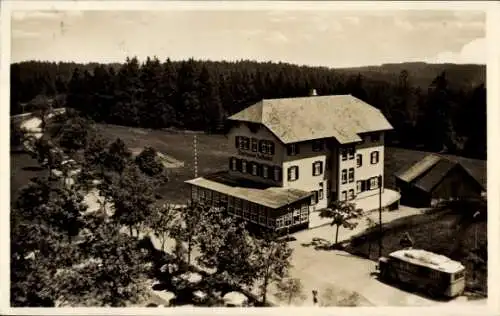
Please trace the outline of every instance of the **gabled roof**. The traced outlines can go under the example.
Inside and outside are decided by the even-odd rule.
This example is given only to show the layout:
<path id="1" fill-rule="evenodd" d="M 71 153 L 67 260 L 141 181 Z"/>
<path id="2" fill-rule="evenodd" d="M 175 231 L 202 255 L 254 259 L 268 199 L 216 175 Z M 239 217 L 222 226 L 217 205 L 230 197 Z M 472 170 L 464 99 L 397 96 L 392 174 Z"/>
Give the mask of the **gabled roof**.
<path id="1" fill-rule="evenodd" d="M 479 184 L 485 190 L 485 184 L 473 174 L 458 161 L 441 155 L 433 154 L 429 154 L 413 164 L 409 167 L 395 173 L 396 178 L 408 183 L 412 183 L 416 187 L 429 193 L 452 169 L 456 167 L 461 169 Z"/>
<path id="2" fill-rule="evenodd" d="M 229 120 L 263 124 L 284 143 L 290 143 L 333 137 L 342 144 L 361 141 L 359 134 L 376 131 L 391 130 L 392 126 L 378 109 L 350 95 L 332 95 L 328 96 L 317 96 L 276 99 L 265 99 L 231 116 Z"/>

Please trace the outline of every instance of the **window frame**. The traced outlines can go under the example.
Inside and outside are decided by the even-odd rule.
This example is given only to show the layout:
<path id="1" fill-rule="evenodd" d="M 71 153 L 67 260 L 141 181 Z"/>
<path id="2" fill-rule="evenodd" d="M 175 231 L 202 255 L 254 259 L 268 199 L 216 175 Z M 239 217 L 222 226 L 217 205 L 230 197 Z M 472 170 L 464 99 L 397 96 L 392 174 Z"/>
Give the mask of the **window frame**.
<path id="1" fill-rule="evenodd" d="M 258 139 L 254 138 L 251 138 L 251 148 L 252 152 L 257 152 L 258 150 Z"/>
<path id="2" fill-rule="evenodd" d="M 292 143 L 287 145 L 287 155 L 290 156 L 294 156 L 298 155 L 300 151 L 299 150 L 299 144 L 295 143 Z"/>
<path id="3" fill-rule="evenodd" d="M 320 187 L 318 191 L 318 198 L 319 200 L 323 200 L 324 198 L 324 184 L 322 181 L 320 184 L 319 182 L 319 187 Z"/>
<path id="4" fill-rule="evenodd" d="M 349 147 L 347 150 L 348 160 L 351 160 L 355 158 L 355 148 L 353 147 Z"/>
<path id="5" fill-rule="evenodd" d="M 287 176 L 288 182 L 290 182 L 297 181 L 299 178 L 299 167 L 295 165 L 293 166 L 288 167 L 287 172 Z M 294 169 L 295 173 L 294 171 L 295 178 L 293 180 L 291 176 L 293 174 L 291 173 Z"/>
<path id="6" fill-rule="evenodd" d="M 347 190 L 343 190 L 342 192 L 341 190 L 341 199 L 339 200 L 343 201 L 347 201 Z"/>
<path id="7" fill-rule="evenodd" d="M 340 149 L 341 159 L 343 161 L 347 161 L 348 156 L 347 154 L 347 150 L 346 148 L 342 148 Z"/>
<path id="8" fill-rule="evenodd" d="M 348 171 L 348 181 L 349 183 L 353 183 L 355 179 L 355 173 L 354 168 L 349 168 Z"/>
<path id="9" fill-rule="evenodd" d="M 356 167 L 358 168 L 362 167 L 363 163 L 363 157 L 361 153 L 358 153 L 356 156 Z"/>
<path id="10" fill-rule="evenodd" d="M 348 172 L 347 169 L 342 169 L 341 174 L 341 184 L 347 184 L 348 179 L 347 172 Z"/>
<path id="11" fill-rule="evenodd" d="M 323 161 L 314 161 L 312 165 L 313 172 L 313 176 L 319 176 L 323 174 Z M 315 172 L 317 171 L 316 169 L 318 165 L 319 167 L 319 172 Z"/>
<path id="12" fill-rule="evenodd" d="M 370 155 L 370 161 L 372 165 L 380 163 L 379 162 L 379 151 L 372 151 Z"/>
<path id="13" fill-rule="evenodd" d="M 248 161 L 244 159 L 242 159 L 241 162 L 241 172 L 244 173 L 248 173 Z"/>
<path id="14" fill-rule="evenodd" d="M 269 166 L 265 165 L 262 165 L 262 177 L 266 179 L 270 178 L 269 177 Z"/>
<path id="15" fill-rule="evenodd" d="M 355 194 L 354 189 L 349 189 L 348 192 L 348 196 L 349 200 L 354 200 L 355 198 Z"/>
<path id="16" fill-rule="evenodd" d="M 253 162 L 252 161 L 251 168 L 251 174 L 254 176 L 258 176 L 259 174 L 259 167 L 257 163 Z"/>

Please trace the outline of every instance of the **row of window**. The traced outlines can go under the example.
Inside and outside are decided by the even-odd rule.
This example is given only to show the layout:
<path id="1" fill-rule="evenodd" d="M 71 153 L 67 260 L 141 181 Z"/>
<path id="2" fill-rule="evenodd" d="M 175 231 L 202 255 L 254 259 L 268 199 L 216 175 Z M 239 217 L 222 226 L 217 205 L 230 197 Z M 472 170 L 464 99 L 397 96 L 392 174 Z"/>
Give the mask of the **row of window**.
<path id="1" fill-rule="evenodd" d="M 250 174 L 254 176 L 258 176 L 262 177 L 266 179 L 272 179 L 275 181 L 281 181 L 281 168 L 276 166 L 270 166 L 265 164 L 261 164 L 254 162 L 250 162 L 244 159 L 239 159 L 231 156 L 230 161 L 230 170 L 237 171 Z"/>
<path id="2" fill-rule="evenodd" d="M 320 183 L 319 184 L 319 190 L 312 191 L 313 194 L 311 200 L 311 205 L 316 205 L 319 201 L 324 199 L 325 197 L 325 192 L 324 183 L 322 182 Z M 330 195 L 330 183 L 328 180 L 326 183 L 326 197 L 329 197 Z"/>
<path id="3" fill-rule="evenodd" d="M 288 181 L 295 181 L 299 179 L 299 167 L 297 166 L 292 166 L 287 169 Z M 323 162 L 321 161 L 317 161 L 312 163 L 312 176 L 317 176 L 322 175 L 324 171 L 323 168 Z"/>
<path id="4" fill-rule="evenodd" d="M 378 177 L 373 177 L 366 180 L 359 180 L 356 182 L 357 186 L 356 190 L 358 194 L 359 193 L 367 191 L 372 190 L 378 189 L 380 186 Z M 355 198 L 355 194 L 354 189 L 348 189 L 350 190 L 345 190 L 341 192 L 341 196 L 340 199 L 344 201 L 348 200 L 352 200 Z M 351 182 L 353 181 L 348 181 Z"/>
<path id="5" fill-rule="evenodd" d="M 354 182 L 354 168 L 351 168 L 347 169 L 343 169 L 341 173 L 341 183 L 343 184 L 350 183 Z"/>
<path id="6" fill-rule="evenodd" d="M 235 136 L 235 148 L 243 150 L 250 150 L 254 152 L 258 152 L 269 155 L 274 155 L 275 151 L 275 146 L 273 142 L 268 140 L 259 140 L 255 138 L 251 138 L 243 136 Z"/>

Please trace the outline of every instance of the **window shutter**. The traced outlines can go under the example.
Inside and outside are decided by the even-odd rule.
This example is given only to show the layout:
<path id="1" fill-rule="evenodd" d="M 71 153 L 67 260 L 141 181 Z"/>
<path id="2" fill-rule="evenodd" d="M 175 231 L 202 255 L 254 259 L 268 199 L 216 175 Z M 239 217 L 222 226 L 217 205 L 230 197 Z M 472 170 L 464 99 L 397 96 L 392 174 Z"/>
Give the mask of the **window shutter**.
<path id="1" fill-rule="evenodd" d="M 291 181 L 291 172 L 293 167 L 289 167 L 287 170 L 287 177 L 288 181 Z"/>
<path id="2" fill-rule="evenodd" d="M 235 146 L 238 150 L 239 146 L 239 142 L 240 136 L 236 136 L 235 139 Z"/>
<path id="3" fill-rule="evenodd" d="M 230 158 L 229 159 L 229 169 L 232 170 L 233 170 L 233 168 L 232 165 L 233 167 L 233 162 L 234 158 L 232 157 Z"/>
<path id="4" fill-rule="evenodd" d="M 258 151 L 261 153 L 263 153 L 263 149 L 264 141 L 262 140 L 259 141 L 259 146 Z"/>
<path id="5" fill-rule="evenodd" d="M 319 162 L 320 166 L 320 174 L 323 174 L 323 162 Z"/>
<path id="6" fill-rule="evenodd" d="M 298 166 L 294 167 L 296 168 L 296 180 L 300 179 L 299 178 L 299 167 Z"/>
<path id="7" fill-rule="evenodd" d="M 287 145 L 287 155 L 290 156 L 291 154 L 291 145 Z"/>
<path id="8" fill-rule="evenodd" d="M 315 176 L 316 175 L 315 172 L 317 162 L 313 162 L 312 165 L 312 176 Z"/>
<path id="9" fill-rule="evenodd" d="M 273 155 L 274 155 L 275 151 L 275 146 L 274 142 L 270 142 L 270 154 Z"/>
<path id="10" fill-rule="evenodd" d="M 242 170 L 242 166 L 241 159 L 236 159 L 236 167 L 237 171 L 241 172 Z"/>

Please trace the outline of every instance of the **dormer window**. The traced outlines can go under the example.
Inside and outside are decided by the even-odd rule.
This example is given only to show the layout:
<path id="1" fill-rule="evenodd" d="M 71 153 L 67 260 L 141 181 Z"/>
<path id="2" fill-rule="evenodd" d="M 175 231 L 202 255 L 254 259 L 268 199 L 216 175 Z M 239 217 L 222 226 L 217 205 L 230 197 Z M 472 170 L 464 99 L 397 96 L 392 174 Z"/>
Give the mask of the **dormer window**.
<path id="1" fill-rule="evenodd" d="M 319 152 L 323 150 L 324 148 L 324 141 L 322 140 L 313 140 L 312 145 L 312 150 L 315 152 Z"/>
<path id="2" fill-rule="evenodd" d="M 294 156 L 298 154 L 299 154 L 299 145 L 297 144 L 289 144 L 287 147 L 287 152 L 288 156 Z"/>

